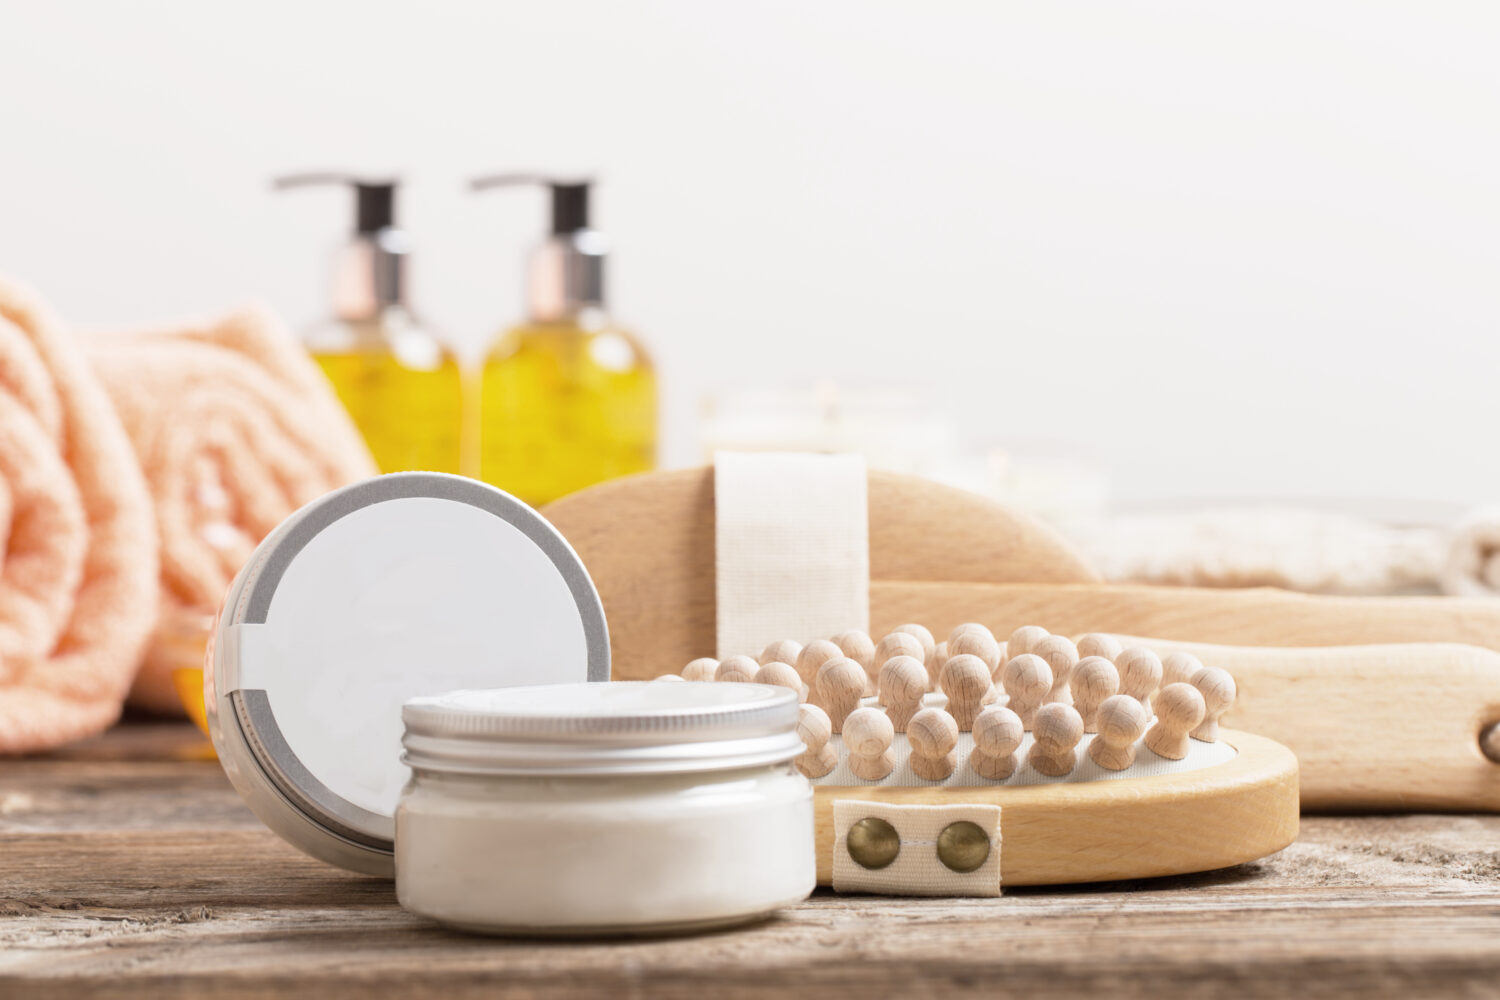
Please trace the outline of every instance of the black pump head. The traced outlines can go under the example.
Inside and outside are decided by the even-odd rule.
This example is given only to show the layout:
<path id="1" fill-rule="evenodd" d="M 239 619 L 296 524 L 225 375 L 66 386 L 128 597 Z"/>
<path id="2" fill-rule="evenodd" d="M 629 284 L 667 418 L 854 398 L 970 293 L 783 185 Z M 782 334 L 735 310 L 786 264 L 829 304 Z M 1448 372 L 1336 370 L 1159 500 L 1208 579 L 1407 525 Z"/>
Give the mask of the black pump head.
<path id="1" fill-rule="evenodd" d="M 470 182 L 471 191 L 480 191 L 503 186 L 536 185 L 548 187 L 551 195 L 551 234 L 565 235 L 589 228 L 589 199 L 593 178 L 566 180 L 541 174 L 511 173 L 478 178 Z"/>
<path id="2" fill-rule="evenodd" d="M 552 234 L 557 235 L 569 233 L 588 228 L 590 181 L 568 183 L 551 181 L 552 219 Z"/>
<path id="3" fill-rule="evenodd" d="M 372 234 L 395 226 L 395 194 L 399 182 L 395 179 L 369 180 L 352 175 L 332 172 L 290 175 L 276 178 L 272 186 L 278 190 L 312 185 L 335 184 L 347 184 L 355 191 L 356 233 L 362 235 Z"/>
<path id="4" fill-rule="evenodd" d="M 356 197 L 356 233 L 369 234 L 395 225 L 394 206 L 396 186 L 395 182 L 376 183 L 354 182 Z"/>

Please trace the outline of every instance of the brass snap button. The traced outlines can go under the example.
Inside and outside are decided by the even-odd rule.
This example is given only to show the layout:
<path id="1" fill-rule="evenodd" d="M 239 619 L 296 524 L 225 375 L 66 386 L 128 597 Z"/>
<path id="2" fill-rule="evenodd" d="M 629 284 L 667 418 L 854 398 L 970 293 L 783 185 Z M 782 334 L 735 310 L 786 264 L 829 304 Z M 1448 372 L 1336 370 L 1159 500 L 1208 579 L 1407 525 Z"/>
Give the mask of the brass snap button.
<path id="1" fill-rule="evenodd" d="M 937 840 L 937 855 L 943 865 L 953 871 L 960 873 L 974 872 L 985 863 L 990 853 L 990 842 L 988 834 L 977 824 L 970 821 L 957 821 L 946 826 L 941 832 Z"/>
<path id="2" fill-rule="evenodd" d="M 874 817 L 867 817 L 852 825 L 846 837 L 846 849 L 853 860 L 863 868 L 877 870 L 889 866 L 900 853 L 900 841 L 898 833 L 888 821 Z"/>

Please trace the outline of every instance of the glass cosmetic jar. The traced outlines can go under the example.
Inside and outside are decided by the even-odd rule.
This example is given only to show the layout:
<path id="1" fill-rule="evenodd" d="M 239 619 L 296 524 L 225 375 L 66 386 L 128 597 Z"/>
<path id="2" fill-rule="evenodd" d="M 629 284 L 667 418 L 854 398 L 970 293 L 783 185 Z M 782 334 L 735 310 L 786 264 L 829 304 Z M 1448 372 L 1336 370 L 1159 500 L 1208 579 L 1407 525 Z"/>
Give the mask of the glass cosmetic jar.
<path id="1" fill-rule="evenodd" d="M 408 701 L 403 709 L 405 760 L 412 772 L 396 812 L 396 883 L 401 905 L 451 926 L 488 933 L 575 935 L 681 931 L 749 921 L 808 896 L 815 884 L 812 786 L 790 763 L 804 748 L 796 733 L 797 698 L 790 690 L 756 684 L 698 684 L 655 681 L 556 685 L 452 693 Z"/>

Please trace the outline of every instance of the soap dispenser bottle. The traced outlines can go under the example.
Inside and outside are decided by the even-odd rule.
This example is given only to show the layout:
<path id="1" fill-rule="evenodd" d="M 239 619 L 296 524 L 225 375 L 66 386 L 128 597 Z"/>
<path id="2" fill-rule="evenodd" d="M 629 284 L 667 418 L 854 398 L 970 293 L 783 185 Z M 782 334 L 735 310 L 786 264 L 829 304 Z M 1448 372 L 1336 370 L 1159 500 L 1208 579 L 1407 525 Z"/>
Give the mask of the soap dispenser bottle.
<path id="1" fill-rule="evenodd" d="M 472 181 L 474 191 L 519 184 L 547 187 L 551 196 L 551 232 L 534 252 L 530 263 L 528 320 L 504 333 L 484 360 L 479 379 L 480 477 L 536 506 L 600 481 L 655 468 L 657 443 L 657 383 L 652 361 L 636 337 L 615 323 L 605 307 L 604 270 L 607 246 L 604 236 L 589 226 L 590 183 L 528 174 L 505 174 Z"/>
<path id="2" fill-rule="evenodd" d="M 464 391 L 463 377 L 455 355 L 416 318 L 406 299 L 407 234 L 395 224 L 395 181 L 372 181 L 341 174 L 317 173 L 277 178 L 276 189 L 326 184 L 348 184 L 355 194 L 356 226 L 348 241 L 337 252 L 334 273 L 332 318 L 305 333 L 304 344 L 326 374 L 367 443 L 382 472 L 414 470 L 466 473 Z"/>

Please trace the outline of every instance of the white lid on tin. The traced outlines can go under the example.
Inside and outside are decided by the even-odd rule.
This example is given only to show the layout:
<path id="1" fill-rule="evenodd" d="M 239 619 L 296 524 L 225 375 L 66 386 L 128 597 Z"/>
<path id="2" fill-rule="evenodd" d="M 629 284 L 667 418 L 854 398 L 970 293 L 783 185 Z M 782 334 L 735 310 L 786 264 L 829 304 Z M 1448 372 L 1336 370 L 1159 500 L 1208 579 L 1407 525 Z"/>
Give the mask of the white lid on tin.
<path id="1" fill-rule="evenodd" d="M 752 767 L 789 761 L 805 750 L 797 731 L 799 698 L 787 688 L 745 683 L 689 683 L 664 681 L 556 685 L 489 690 L 461 690 L 409 700 L 403 709 L 405 758 L 414 769 L 457 773 L 564 776 L 577 775 L 678 773 Z"/>
<path id="2" fill-rule="evenodd" d="M 409 772 L 401 757 L 401 705 L 413 697 L 458 688 L 497 688 L 608 680 L 609 650 L 602 605 L 582 563 L 560 534 L 535 511 L 497 489 L 467 478 L 436 473 L 399 473 L 366 480 L 326 495 L 295 512 L 264 540 L 232 584 L 216 627 L 204 683 L 211 730 L 224 770 L 257 815 L 280 835 L 317 858 L 358 871 L 389 875 L 393 869 L 394 809 Z"/>

